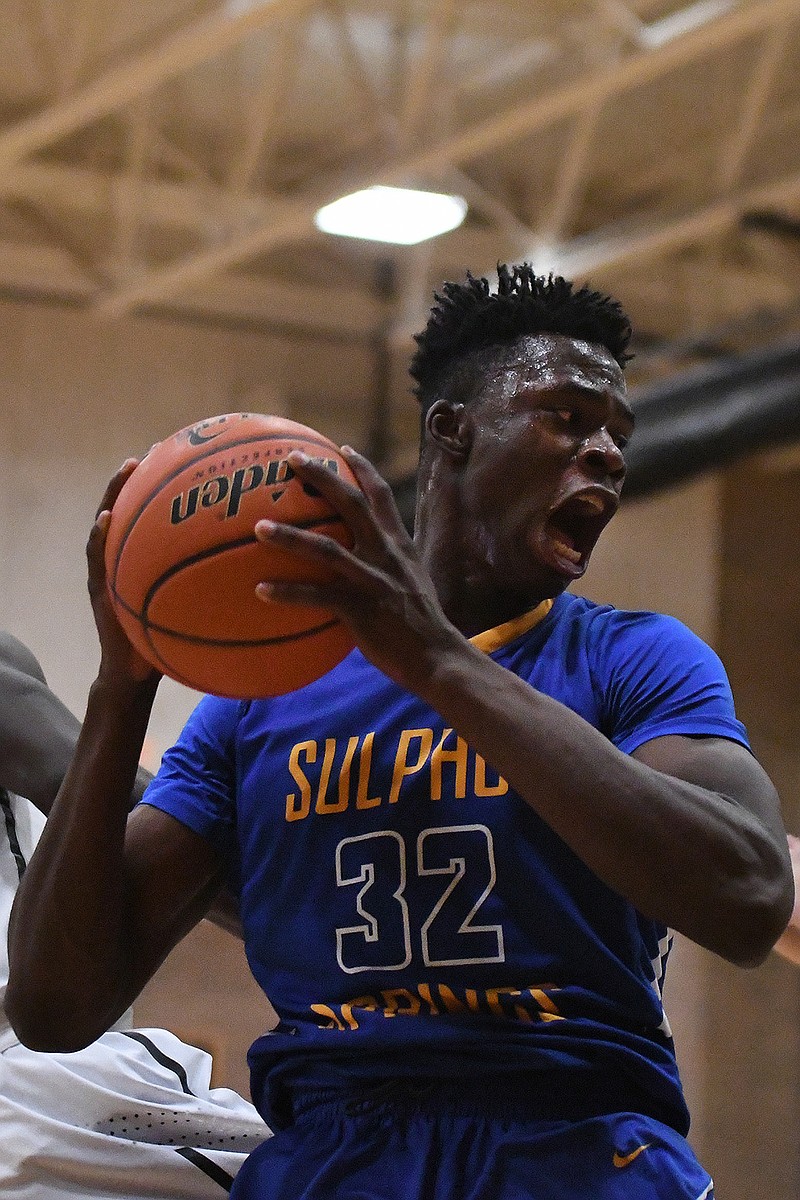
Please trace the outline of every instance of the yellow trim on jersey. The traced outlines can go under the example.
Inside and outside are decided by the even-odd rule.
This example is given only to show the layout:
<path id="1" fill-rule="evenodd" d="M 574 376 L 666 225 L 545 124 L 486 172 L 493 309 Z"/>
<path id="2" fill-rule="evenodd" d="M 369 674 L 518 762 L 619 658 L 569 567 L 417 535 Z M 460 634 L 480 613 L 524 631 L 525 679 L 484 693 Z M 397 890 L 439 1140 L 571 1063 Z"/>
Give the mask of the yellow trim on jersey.
<path id="1" fill-rule="evenodd" d="M 506 645 L 522 634 L 536 627 L 549 613 L 554 603 L 553 599 L 547 599 L 533 609 L 519 617 L 515 618 L 492 629 L 483 632 L 470 638 L 470 642 L 478 648 L 488 654 L 492 653 Z"/>

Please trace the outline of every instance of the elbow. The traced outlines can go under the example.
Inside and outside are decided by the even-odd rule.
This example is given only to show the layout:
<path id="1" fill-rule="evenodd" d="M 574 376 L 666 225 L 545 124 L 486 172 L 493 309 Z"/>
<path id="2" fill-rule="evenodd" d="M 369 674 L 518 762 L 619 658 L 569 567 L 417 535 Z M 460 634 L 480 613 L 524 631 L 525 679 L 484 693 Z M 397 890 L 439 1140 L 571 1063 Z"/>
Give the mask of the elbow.
<path id="1" fill-rule="evenodd" d="M 723 905 L 724 921 L 720 922 L 719 944 L 709 947 L 734 965 L 745 968 L 756 968 L 764 962 L 785 930 L 792 914 L 794 902 L 794 885 L 790 865 L 778 847 L 772 847 L 772 853 L 763 857 L 759 869 L 739 877 L 731 889 L 728 898 L 729 904 Z"/>
<path id="2" fill-rule="evenodd" d="M 81 1027 L 60 998 L 59 1003 L 43 1000 L 25 993 L 24 989 L 17 988 L 10 982 L 5 995 L 3 1007 L 12 1028 L 22 1045 L 33 1051 L 49 1053 L 70 1053 L 83 1049 L 94 1041 L 102 1030 L 94 1030 L 85 1024 Z"/>

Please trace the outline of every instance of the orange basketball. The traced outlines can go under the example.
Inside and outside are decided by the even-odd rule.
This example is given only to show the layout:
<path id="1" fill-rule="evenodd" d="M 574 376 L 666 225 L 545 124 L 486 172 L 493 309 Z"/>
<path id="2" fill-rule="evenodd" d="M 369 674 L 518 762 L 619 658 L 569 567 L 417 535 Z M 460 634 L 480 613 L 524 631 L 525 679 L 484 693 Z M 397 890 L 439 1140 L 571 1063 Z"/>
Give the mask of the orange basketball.
<path id="1" fill-rule="evenodd" d="M 195 689 L 233 698 L 249 699 L 281 694 L 304 686 L 335 666 L 354 647 L 350 631 L 327 609 L 257 599 L 255 585 L 265 579 L 324 582 L 324 571 L 308 563 L 294 560 L 283 550 L 257 542 L 253 526 L 262 517 L 320 531 L 348 546 L 352 540 L 347 526 L 324 498 L 299 480 L 285 459 L 292 449 L 302 450 L 351 483 L 357 482 L 334 444 L 316 431 L 290 420 L 258 414 L 234 413 L 210 418 L 179 431 L 151 449 L 126 482 L 113 507 L 106 545 L 107 582 L 116 614 L 134 647 L 161 672 Z"/>

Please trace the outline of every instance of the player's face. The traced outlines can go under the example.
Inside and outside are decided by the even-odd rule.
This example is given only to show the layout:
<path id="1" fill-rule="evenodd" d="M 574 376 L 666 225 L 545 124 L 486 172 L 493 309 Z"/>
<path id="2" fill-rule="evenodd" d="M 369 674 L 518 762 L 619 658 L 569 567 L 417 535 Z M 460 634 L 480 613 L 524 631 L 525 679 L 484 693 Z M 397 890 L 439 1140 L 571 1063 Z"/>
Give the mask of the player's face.
<path id="1" fill-rule="evenodd" d="M 606 348 L 552 333 L 519 338 L 486 374 L 478 395 L 468 404 L 470 427 L 469 451 L 462 476 L 462 496 L 470 559 L 478 572 L 499 585 L 531 591 L 533 598 L 558 595 L 568 584 L 582 576 L 599 535 L 617 510 L 625 472 L 623 450 L 633 430 L 633 417 L 625 398 L 625 384 L 621 369 Z"/>

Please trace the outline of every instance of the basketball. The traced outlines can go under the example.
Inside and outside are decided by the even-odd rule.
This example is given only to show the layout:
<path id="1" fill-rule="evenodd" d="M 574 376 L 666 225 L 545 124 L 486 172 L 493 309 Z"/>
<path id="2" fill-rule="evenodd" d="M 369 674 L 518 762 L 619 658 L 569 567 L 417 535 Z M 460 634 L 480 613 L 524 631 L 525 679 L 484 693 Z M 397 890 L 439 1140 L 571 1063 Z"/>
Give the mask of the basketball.
<path id="1" fill-rule="evenodd" d="M 346 524 L 317 491 L 299 480 L 286 460 L 290 450 L 301 450 L 353 484 L 357 481 L 334 444 L 309 427 L 275 416 L 235 413 L 210 418 L 180 430 L 151 449 L 126 482 L 113 506 L 105 550 L 108 586 L 114 610 L 134 648 L 159 671 L 194 689 L 236 699 L 253 699 L 282 694 L 303 687 L 335 666 L 354 647 L 351 634 L 332 612 L 320 607 L 259 600 L 254 591 L 260 580 L 325 582 L 324 570 L 257 541 L 253 527 L 261 517 L 320 532 L 350 546 L 352 540 Z"/>

